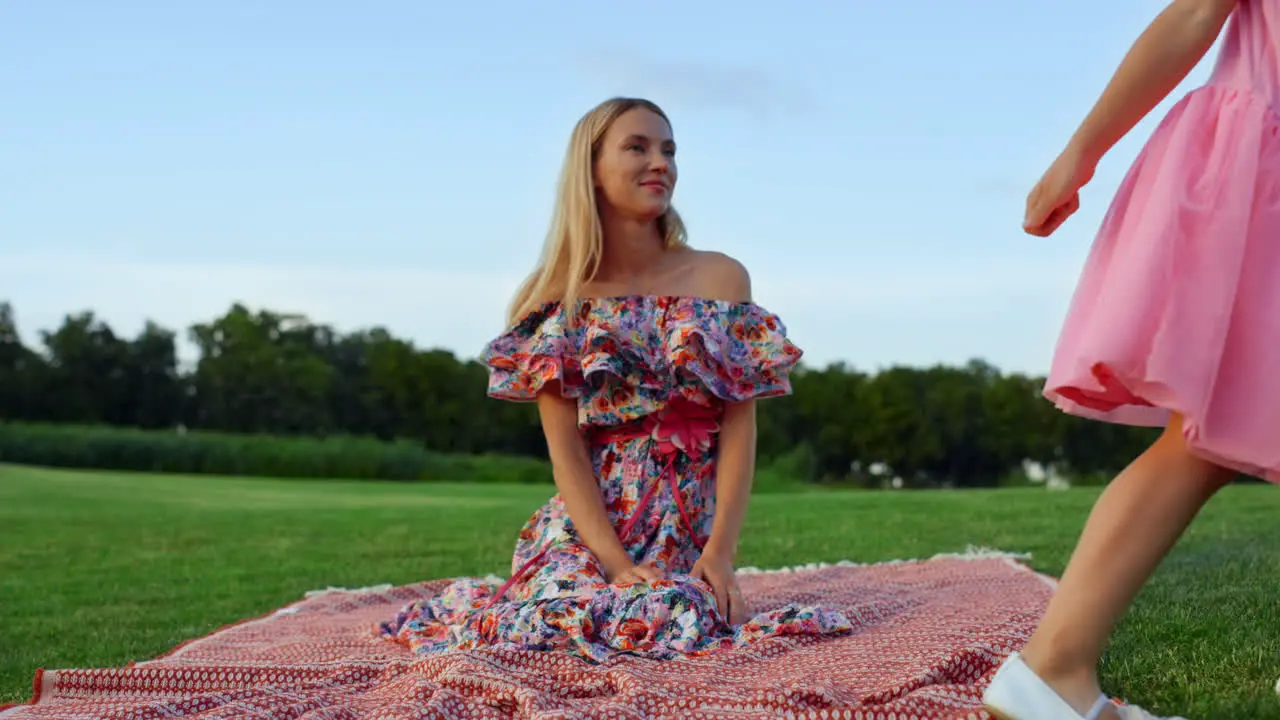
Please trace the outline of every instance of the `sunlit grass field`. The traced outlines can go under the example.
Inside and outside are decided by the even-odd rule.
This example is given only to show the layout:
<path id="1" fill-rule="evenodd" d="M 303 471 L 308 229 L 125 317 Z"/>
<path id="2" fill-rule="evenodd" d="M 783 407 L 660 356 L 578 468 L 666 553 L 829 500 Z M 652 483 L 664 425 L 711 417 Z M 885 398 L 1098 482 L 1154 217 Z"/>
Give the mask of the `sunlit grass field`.
<path id="1" fill-rule="evenodd" d="M 436 577 L 507 572 L 516 530 L 552 490 L 545 486 L 283 480 L 61 471 L 0 465 L 0 703 L 29 700 L 36 668 L 114 666 L 159 655 L 187 639 L 277 608 L 315 588 L 413 582 Z M 1233 486 L 1214 499 L 1122 623 L 1104 666 L 1106 689 L 1163 714 L 1239 720 L 1280 717 L 1275 685 L 1280 663 L 1280 491 L 1270 486 Z M 768 567 L 846 559 L 869 562 L 964 550 L 969 544 L 1032 554 L 1031 566 L 1058 576 L 1098 490 L 1004 490 L 891 492 L 841 491 L 765 494 L 754 497 L 742 545 L 741 564 Z"/>

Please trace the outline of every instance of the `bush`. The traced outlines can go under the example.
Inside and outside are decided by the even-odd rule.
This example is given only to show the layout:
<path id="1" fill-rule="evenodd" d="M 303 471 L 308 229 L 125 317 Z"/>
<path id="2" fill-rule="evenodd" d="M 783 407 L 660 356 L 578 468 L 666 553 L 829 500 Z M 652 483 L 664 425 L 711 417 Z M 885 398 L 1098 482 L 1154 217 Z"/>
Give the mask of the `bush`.
<path id="1" fill-rule="evenodd" d="M 801 444 L 783 454 L 765 460 L 757 465 L 754 477 L 753 492 L 762 494 L 792 492 L 809 487 L 815 472 L 812 449 L 806 444 Z"/>
<path id="2" fill-rule="evenodd" d="M 152 431 L 116 427 L 11 423 L 0 423 L 0 462 L 84 469 L 295 478 L 330 478 L 414 481 L 552 483 L 550 464 L 534 458 L 494 455 L 471 456 L 437 453 L 409 441 L 383 442 L 375 439 L 335 436 L 323 438 L 225 434 L 212 432 Z"/>

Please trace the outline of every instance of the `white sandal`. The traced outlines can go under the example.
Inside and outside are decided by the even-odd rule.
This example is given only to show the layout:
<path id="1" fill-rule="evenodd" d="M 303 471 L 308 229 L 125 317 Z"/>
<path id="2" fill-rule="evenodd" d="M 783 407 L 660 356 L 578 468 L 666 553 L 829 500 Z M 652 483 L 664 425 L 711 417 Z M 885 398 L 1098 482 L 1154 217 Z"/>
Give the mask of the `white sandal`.
<path id="1" fill-rule="evenodd" d="M 1010 655 L 1000 667 L 983 696 L 984 708 L 998 720 L 1098 720 L 1105 708 L 1113 707 L 1124 720 L 1187 720 L 1179 717 L 1158 718 L 1137 707 L 1115 703 L 1105 695 L 1100 695 L 1086 715 L 1081 716 L 1034 672 L 1022 659 L 1018 652 Z"/>

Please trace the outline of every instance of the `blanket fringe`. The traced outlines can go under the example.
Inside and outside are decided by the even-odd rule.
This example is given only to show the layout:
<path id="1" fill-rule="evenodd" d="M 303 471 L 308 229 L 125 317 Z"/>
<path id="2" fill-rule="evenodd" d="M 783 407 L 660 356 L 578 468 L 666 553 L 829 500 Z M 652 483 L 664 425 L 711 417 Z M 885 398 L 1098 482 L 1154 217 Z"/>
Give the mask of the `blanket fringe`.
<path id="1" fill-rule="evenodd" d="M 394 587 L 388 583 L 384 583 L 377 585 L 369 586 L 358 588 L 351 588 L 335 586 L 330 586 L 323 589 L 310 590 L 305 593 L 305 597 L 309 599 L 313 597 L 334 593 L 353 593 L 357 594 L 385 592 L 390 590 Z"/>
<path id="2" fill-rule="evenodd" d="M 968 545 L 964 552 L 940 553 L 924 559 L 895 559 L 871 563 L 860 563 L 849 560 L 842 560 L 835 563 L 820 562 L 766 569 L 750 566 L 739 568 L 736 572 L 741 575 L 761 575 L 810 571 L 833 567 L 863 567 L 888 566 L 942 560 L 988 560 L 997 559 L 1009 561 L 1025 561 L 1031 559 L 1031 553 L 1008 552 L 981 546 Z M 392 584 L 383 584 L 359 588 L 349 588 L 333 586 L 307 592 L 305 597 L 309 598 L 332 593 L 351 593 L 356 594 L 385 592 L 392 589 Z M 486 582 L 501 585 L 503 578 L 491 574 L 482 578 Z"/>
<path id="3" fill-rule="evenodd" d="M 835 563 L 818 562 L 778 568 L 764 569 L 749 566 L 736 569 L 737 573 L 742 575 L 789 573 L 816 570 L 831 567 L 867 567 L 890 566 L 941 560 L 988 560 L 995 559 L 1017 561 L 1025 561 L 1031 559 L 1031 553 L 1008 552 L 981 546 L 967 545 L 965 552 L 939 553 L 928 558 L 894 559 L 870 563 L 861 563 L 848 560 L 842 560 Z"/>

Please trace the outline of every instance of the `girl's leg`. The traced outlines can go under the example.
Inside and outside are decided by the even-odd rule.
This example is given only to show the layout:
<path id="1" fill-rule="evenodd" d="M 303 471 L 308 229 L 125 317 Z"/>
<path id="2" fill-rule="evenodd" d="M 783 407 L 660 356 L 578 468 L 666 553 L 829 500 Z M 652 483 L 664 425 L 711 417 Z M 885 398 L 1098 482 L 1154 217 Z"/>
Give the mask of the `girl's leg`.
<path id="1" fill-rule="evenodd" d="M 1096 671 L 1105 644 L 1116 623 L 1203 505 L 1236 474 L 1195 456 L 1186 447 L 1182 433 L 1182 417 L 1175 415 L 1157 441 L 1111 482 L 1097 502 L 1042 621 L 1021 654 L 1030 668 L 1080 713 L 1085 713 L 1101 693 Z"/>

